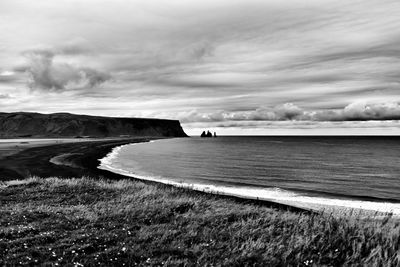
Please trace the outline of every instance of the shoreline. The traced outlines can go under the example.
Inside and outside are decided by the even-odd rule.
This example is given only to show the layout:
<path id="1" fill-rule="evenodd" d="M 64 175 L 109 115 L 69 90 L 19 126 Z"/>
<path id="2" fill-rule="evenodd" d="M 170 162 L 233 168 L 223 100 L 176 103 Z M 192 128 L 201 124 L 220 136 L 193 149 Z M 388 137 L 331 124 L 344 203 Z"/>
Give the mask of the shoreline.
<path id="1" fill-rule="evenodd" d="M 98 169 L 98 159 L 103 157 L 115 147 L 135 142 L 146 142 L 150 139 L 143 138 L 131 140 L 105 140 L 76 144 L 62 144 L 31 148 L 0 160 L 0 172 L 4 172 L 5 162 L 13 163 L 14 174 L 21 175 L 20 171 L 27 167 L 38 177 L 0 182 L 0 265 L 105 265 L 113 266 L 174 265 L 215 265 L 242 266 L 251 263 L 256 266 L 285 266 L 311 262 L 317 265 L 370 264 L 387 265 L 397 262 L 398 236 L 399 227 L 398 219 L 391 216 L 338 216 L 307 210 L 273 202 L 208 193 L 129 177 Z"/>
<path id="2" fill-rule="evenodd" d="M 31 177 L 37 177 L 46 178 L 51 177 L 68 178 L 91 177 L 97 179 L 103 178 L 112 180 L 131 179 L 163 187 L 175 187 L 184 190 L 195 191 L 202 194 L 212 195 L 216 195 L 222 198 L 227 198 L 244 203 L 256 203 L 267 206 L 282 209 L 299 212 L 316 213 L 325 213 L 343 216 L 347 216 L 355 214 L 365 216 L 387 216 L 388 212 L 355 208 L 350 208 L 337 205 L 324 205 L 316 203 L 301 203 L 291 200 L 289 201 L 285 200 L 281 201 L 267 198 L 238 194 L 224 192 L 220 190 L 200 189 L 192 185 L 185 185 L 174 182 L 162 181 L 155 179 L 148 179 L 130 174 L 122 173 L 107 167 L 101 166 L 101 160 L 108 156 L 121 146 L 163 139 L 154 137 L 139 137 L 141 138 L 117 139 L 98 139 L 89 141 L 85 140 L 77 142 L 69 142 L 37 146 L 31 147 L 0 159 L 0 181 L 13 180 L 19 180 Z M 397 217 L 400 215 L 396 214 L 393 216 Z"/>
<path id="3" fill-rule="evenodd" d="M 149 177 L 142 177 L 132 173 L 123 170 L 117 169 L 110 165 L 110 161 L 117 155 L 120 148 L 127 145 L 121 145 L 112 149 L 105 157 L 100 160 L 100 164 L 98 168 L 104 170 L 124 176 L 143 181 L 166 185 L 193 191 L 225 197 L 229 197 L 251 201 L 257 201 L 277 204 L 286 207 L 296 208 L 304 211 L 329 214 L 341 216 L 353 216 L 353 215 L 365 217 L 379 217 L 392 216 L 398 218 L 400 217 L 400 203 L 382 200 L 378 201 L 374 201 L 369 199 L 347 198 L 327 198 L 323 196 L 309 196 L 300 194 L 294 197 L 276 196 L 270 196 L 270 192 L 265 192 L 269 189 L 258 188 L 251 189 L 244 187 L 236 187 L 218 186 L 210 184 L 194 184 L 159 178 Z M 254 193 L 247 193 L 249 189 Z"/>
<path id="4" fill-rule="evenodd" d="M 161 137 L 137 137 L 139 138 L 100 140 L 95 140 L 46 145 L 31 147 L 0 159 L 0 182 L 15 180 L 21 180 L 33 177 L 48 178 L 52 177 L 65 178 L 70 178 L 91 177 L 95 179 L 100 179 L 121 180 L 126 179 L 139 181 L 160 187 L 178 187 L 155 181 L 147 180 L 125 175 L 99 168 L 101 159 L 105 157 L 119 146 L 165 139 Z M 254 199 L 222 194 L 213 194 L 225 199 L 230 199 L 236 202 L 245 204 L 250 203 L 289 211 L 298 212 L 315 213 L 315 211 L 308 209 L 266 200 Z M 195 191 L 196 193 L 210 195 L 210 193 L 179 187 L 179 189 L 186 191 Z"/>

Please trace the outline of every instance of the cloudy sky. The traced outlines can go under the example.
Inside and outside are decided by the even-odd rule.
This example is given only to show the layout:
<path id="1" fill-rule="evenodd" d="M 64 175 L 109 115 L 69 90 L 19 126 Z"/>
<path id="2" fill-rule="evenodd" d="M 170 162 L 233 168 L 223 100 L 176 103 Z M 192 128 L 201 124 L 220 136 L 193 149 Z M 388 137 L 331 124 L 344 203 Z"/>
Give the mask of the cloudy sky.
<path id="1" fill-rule="evenodd" d="M 0 0 L 0 112 L 29 111 L 48 113 L 67 112 L 93 115 L 147 117 L 179 119 L 189 134 L 197 134 L 206 127 L 221 134 L 400 134 L 400 2 L 396 0 L 332 0 L 203 0 L 199 1 L 181 0 L 115 0 L 103 1 L 97 0 L 75 1 L 69 0 L 45 1 Z"/>

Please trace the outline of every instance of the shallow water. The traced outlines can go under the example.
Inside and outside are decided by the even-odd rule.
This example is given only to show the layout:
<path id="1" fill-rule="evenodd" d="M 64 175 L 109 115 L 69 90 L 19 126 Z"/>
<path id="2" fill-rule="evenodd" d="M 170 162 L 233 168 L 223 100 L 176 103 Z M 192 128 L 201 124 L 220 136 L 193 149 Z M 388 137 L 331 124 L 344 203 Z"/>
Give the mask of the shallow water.
<path id="1" fill-rule="evenodd" d="M 128 145 L 118 148 L 102 160 L 101 168 L 127 175 L 190 187 L 204 191 L 216 191 L 234 195 L 280 201 L 290 201 L 357 208 L 385 211 L 400 211 L 400 138 L 392 137 L 220 137 L 216 138 L 180 138 Z"/>

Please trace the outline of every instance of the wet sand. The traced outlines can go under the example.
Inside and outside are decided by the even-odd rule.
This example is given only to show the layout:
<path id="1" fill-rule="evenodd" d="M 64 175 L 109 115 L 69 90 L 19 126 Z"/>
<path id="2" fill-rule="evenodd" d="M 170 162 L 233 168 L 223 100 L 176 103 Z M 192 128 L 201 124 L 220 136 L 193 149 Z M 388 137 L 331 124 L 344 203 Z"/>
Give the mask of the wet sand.
<path id="1" fill-rule="evenodd" d="M 21 138 L 19 139 L 0 139 L 0 159 L 4 158 L 4 157 L 19 153 L 20 152 L 29 148 L 37 147 L 55 144 L 69 143 L 82 142 L 86 142 L 91 140 L 89 139 L 74 139 L 70 138 L 60 139 L 27 139 Z"/>

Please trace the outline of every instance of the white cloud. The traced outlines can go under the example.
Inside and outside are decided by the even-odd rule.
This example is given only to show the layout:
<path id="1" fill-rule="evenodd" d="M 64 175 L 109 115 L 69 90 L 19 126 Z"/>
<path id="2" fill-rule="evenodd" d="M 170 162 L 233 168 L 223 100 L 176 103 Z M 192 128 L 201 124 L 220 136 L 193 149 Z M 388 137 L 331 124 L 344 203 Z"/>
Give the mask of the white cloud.
<path id="1" fill-rule="evenodd" d="M 40 111 L 57 111 L 45 98 L 50 94 L 57 92 L 53 97 L 60 110 L 106 115 L 149 114 L 154 117 L 182 118 L 186 121 L 287 121 L 384 120 L 397 119 L 400 96 L 400 18 L 400 3 L 395 0 L 367 0 L 360 2 L 335 0 L 317 1 L 239 0 L 189 1 L 177 0 L 121 1 L 42 1 L 2 0 L 0 4 L 0 29 L 2 36 L 0 47 L 0 92 L 20 96 L 28 93 L 27 87 L 36 88 L 21 100 L 7 106 L 20 110 L 25 110 L 40 107 Z M 109 83 L 111 73 L 114 81 Z M 60 92 L 71 92 L 65 95 Z"/>
<path id="2" fill-rule="evenodd" d="M 271 108 L 265 107 L 261 107 L 254 110 L 231 112 L 221 111 L 210 113 L 202 113 L 193 110 L 189 112 L 183 112 L 177 115 L 184 123 L 197 122 L 213 122 L 236 121 L 311 121 L 363 121 L 400 120 L 400 103 L 396 102 L 375 103 L 357 102 L 348 105 L 342 109 L 318 110 L 305 110 L 291 103 L 287 103 Z"/>

